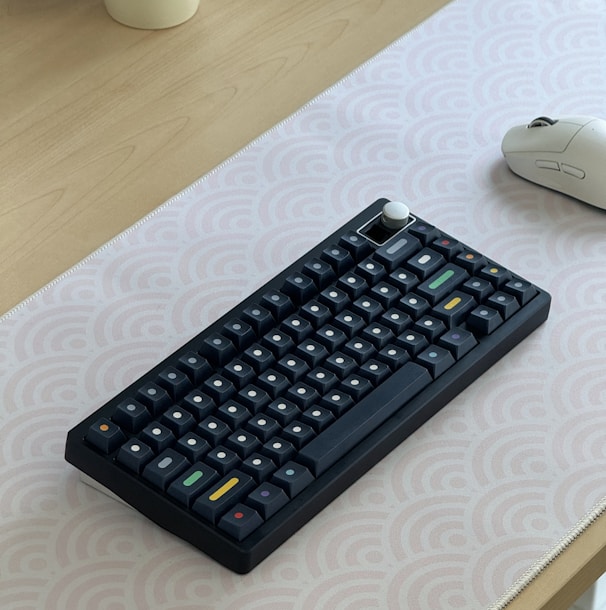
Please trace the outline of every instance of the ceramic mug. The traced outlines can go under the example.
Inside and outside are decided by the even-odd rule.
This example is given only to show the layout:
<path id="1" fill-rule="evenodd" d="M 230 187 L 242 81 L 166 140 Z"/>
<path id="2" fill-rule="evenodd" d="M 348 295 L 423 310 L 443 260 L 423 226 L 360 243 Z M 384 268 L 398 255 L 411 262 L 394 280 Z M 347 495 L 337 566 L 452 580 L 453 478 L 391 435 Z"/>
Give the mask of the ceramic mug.
<path id="1" fill-rule="evenodd" d="M 107 11 L 113 19 L 128 26 L 143 29 L 159 29 L 173 27 L 186 21 L 196 13 L 199 5 L 199 0 L 104 0 Z"/>

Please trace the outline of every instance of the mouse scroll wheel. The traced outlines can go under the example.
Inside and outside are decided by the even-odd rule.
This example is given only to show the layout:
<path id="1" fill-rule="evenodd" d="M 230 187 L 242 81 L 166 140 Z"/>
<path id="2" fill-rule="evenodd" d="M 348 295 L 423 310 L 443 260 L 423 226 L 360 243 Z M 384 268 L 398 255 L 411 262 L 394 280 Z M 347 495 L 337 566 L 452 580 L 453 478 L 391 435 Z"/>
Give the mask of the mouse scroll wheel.
<path id="1" fill-rule="evenodd" d="M 548 117 L 542 116 L 536 118 L 530 122 L 528 126 L 529 128 L 538 127 L 543 127 L 553 125 L 558 121 Z"/>

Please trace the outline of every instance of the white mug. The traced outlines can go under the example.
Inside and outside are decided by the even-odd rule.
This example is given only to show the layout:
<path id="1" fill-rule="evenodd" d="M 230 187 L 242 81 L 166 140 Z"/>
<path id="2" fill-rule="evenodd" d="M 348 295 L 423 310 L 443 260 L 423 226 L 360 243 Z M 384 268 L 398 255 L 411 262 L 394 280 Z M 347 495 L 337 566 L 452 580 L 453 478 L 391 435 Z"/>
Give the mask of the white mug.
<path id="1" fill-rule="evenodd" d="M 145 29 L 159 29 L 173 27 L 186 21 L 196 13 L 200 0 L 104 0 L 107 11 L 112 18 L 125 25 L 136 28 Z"/>

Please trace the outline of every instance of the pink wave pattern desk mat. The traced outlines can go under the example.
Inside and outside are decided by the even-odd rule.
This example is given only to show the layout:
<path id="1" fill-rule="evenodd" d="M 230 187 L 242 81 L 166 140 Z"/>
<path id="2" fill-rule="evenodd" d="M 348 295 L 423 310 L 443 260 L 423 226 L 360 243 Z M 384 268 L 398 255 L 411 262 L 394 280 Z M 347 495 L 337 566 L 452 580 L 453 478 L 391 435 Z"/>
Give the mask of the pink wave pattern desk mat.
<path id="1" fill-rule="evenodd" d="M 525 182 L 509 172 L 499 151 L 505 129 L 543 114 L 606 114 L 606 13 L 602 1 L 455 1 L 291 117 L 0 320 L 1 451 L 0 456 L 0 606 L 4 609 L 332 609 L 468 609 L 488 607 L 606 495 L 606 212 Z M 554 306 L 547 322 L 249 574 L 236 576 L 128 508 L 80 482 L 78 473 L 63 460 L 65 434 L 71 426 L 380 195 L 403 200 L 418 214 L 552 292 Z"/>

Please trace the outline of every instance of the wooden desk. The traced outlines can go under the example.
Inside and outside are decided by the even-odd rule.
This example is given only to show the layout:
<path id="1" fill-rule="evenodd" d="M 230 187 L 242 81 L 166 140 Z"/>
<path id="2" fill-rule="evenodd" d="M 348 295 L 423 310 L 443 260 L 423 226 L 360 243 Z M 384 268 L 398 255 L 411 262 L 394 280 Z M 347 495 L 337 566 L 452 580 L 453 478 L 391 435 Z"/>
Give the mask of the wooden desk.
<path id="1" fill-rule="evenodd" d="M 0 314 L 11 308 L 249 142 L 445 4 L 445 0 L 379 0 L 371 2 L 344 0 L 255 0 L 203 1 L 197 15 L 184 25 L 165 31 L 138 31 L 121 26 L 109 19 L 100 0 L 0 0 L 0 169 Z M 512 604 L 512 609 L 566 609 L 603 570 L 606 563 L 606 526 L 602 519 Z"/>

